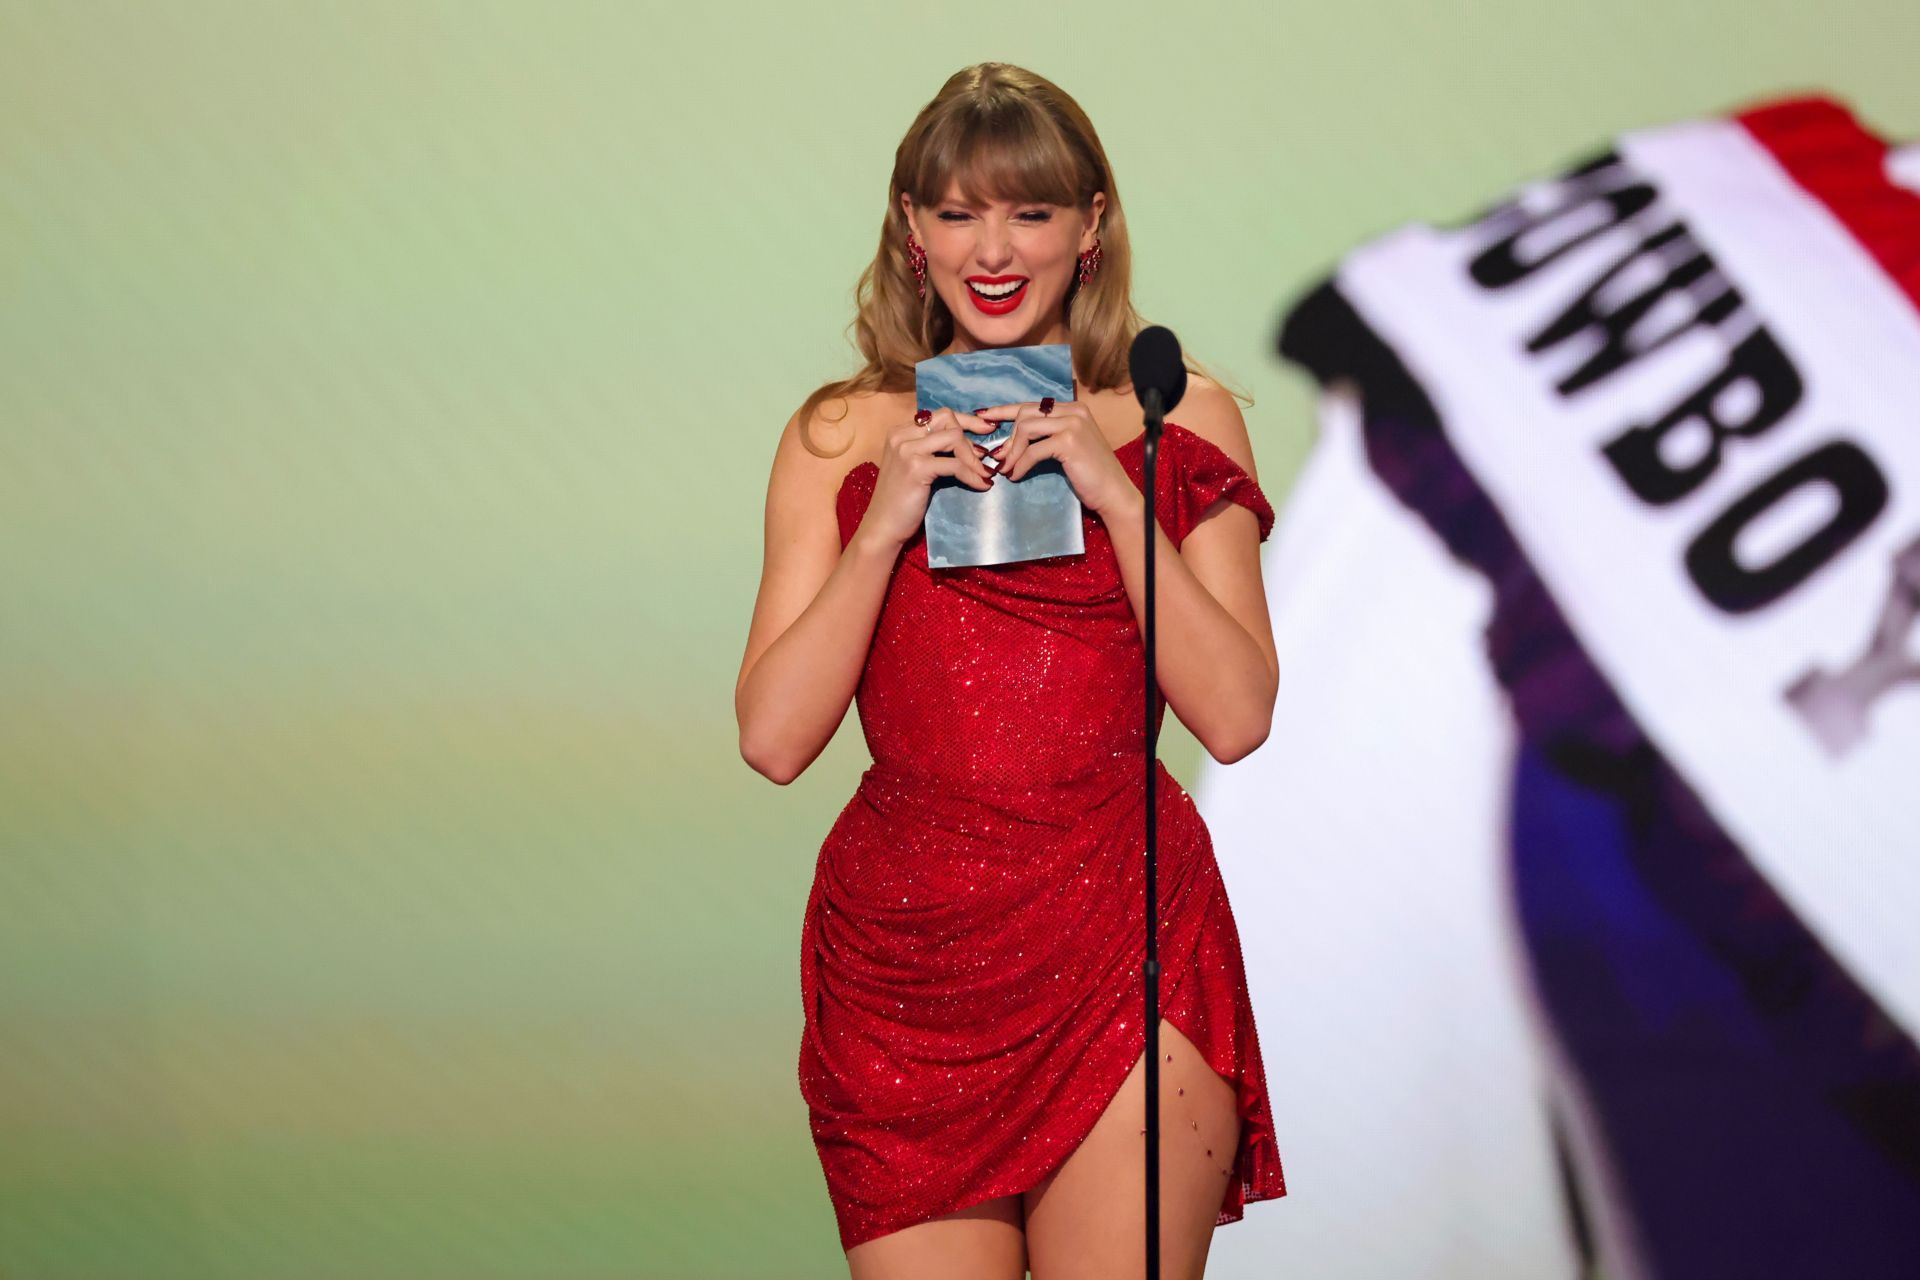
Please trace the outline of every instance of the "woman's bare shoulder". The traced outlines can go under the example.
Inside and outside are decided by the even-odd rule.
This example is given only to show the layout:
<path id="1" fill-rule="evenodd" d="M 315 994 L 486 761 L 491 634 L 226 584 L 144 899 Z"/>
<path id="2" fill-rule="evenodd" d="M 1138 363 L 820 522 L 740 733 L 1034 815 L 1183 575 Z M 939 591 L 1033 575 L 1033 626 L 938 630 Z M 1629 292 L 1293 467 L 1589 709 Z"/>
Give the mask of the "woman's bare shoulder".
<path id="1" fill-rule="evenodd" d="M 784 427 L 776 454 L 772 484 L 777 489 L 796 489 L 806 492 L 836 492 L 848 473 L 863 462 L 876 461 L 888 430 L 911 418 L 914 398 L 911 392 L 858 392 L 842 396 L 830 396 L 818 404 L 804 420 L 798 408 Z"/>
<path id="2" fill-rule="evenodd" d="M 1237 411 L 1239 407 L 1239 399 L 1229 387 L 1203 373 L 1190 371 L 1187 380 L 1187 389 L 1182 402 L 1183 407 L 1190 402 L 1205 412 L 1216 413 L 1228 410 Z"/>
<path id="3" fill-rule="evenodd" d="M 1174 410 L 1167 415 L 1168 420 L 1220 446 L 1245 467 L 1252 454 L 1239 404 L 1233 393 L 1215 380 L 1197 372 L 1189 371 L 1186 388 Z M 1139 435 L 1143 427 L 1141 407 L 1130 384 L 1081 394 L 1116 449 Z"/>
<path id="4" fill-rule="evenodd" d="M 1202 374 L 1190 372 L 1186 391 L 1172 416 L 1183 427 L 1218 447 L 1250 474 L 1254 470 L 1252 445 L 1238 399 L 1232 391 L 1217 381 Z"/>
<path id="5" fill-rule="evenodd" d="M 815 406 L 805 427 L 816 447 L 827 453 L 840 454 L 844 445 L 859 446 L 872 442 L 869 437 L 883 435 L 887 429 L 911 419 L 914 409 L 914 393 L 908 392 L 862 391 L 840 396 L 830 396 Z M 801 426 L 797 411 L 791 426 L 796 430 Z"/>

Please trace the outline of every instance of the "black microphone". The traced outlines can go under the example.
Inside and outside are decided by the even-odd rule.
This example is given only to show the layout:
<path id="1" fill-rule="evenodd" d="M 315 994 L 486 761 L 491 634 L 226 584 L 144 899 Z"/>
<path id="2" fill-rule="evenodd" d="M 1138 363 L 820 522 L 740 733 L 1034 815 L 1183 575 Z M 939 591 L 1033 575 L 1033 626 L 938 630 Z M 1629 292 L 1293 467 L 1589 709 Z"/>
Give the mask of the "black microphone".
<path id="1" fill-rule="evenodd" d="M 1177 337 L 1163 326 L 1148 326 L 1135 337 L 1130 347 L 1129 366 L 1134 391 L 1145 412 L 1142 491 L 1147 515 L 1142 523 L 1144 584 L 1143 667 L 1145 699 L 1143 704 L 1144 760 L 1145 883 L 1142 901 L 1145 957 L 1142 969 L 1143 1023 L 1146 1032 L 1145 1077 L 1146 1138 L 1145 1149 L 1146 1280 L 1160 1280 L 1160 1131 L 1159 1080 L 1160 966 L 1158 956 L 1157 804 L 1156 795 L 1157 739 L 1156 533 L 1156 459 L 1164 414 L 1176 406 L 1186 391 L 1187 375 Z"/>
<path id="2" fill-rule="evenodd" d="M 1157 421 L 1178 404 L 1186 391 L 1187 377 L 1180 345 L 1172 331 L 1162 326 L 1154 325 L 1141 330 L 1131 344 L 1129 360 L 1130 374 L 1135 394 L 1149 418 Z"/>

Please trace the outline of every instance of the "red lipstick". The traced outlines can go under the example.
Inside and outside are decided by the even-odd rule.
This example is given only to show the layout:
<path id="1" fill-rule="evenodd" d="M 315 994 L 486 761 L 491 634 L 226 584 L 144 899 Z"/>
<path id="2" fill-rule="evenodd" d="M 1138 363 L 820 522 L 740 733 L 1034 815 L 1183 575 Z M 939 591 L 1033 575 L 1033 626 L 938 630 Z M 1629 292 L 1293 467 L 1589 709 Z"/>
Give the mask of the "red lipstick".
<path id="1" fill-rule="evenodd" d="M 1015 275 L 999 276 L 973 276 L 965 278 L 968 294 L 977 310 L 988 315 L 1004 315 L 1016 309 L 1023 299 L 1030 281 L 1027 277 Z M 990 296 L 984 294 L 976 286 L 986 287 Z M 1016 285 L 1009 291 L 1005 290 L 1006 285 Z"/>

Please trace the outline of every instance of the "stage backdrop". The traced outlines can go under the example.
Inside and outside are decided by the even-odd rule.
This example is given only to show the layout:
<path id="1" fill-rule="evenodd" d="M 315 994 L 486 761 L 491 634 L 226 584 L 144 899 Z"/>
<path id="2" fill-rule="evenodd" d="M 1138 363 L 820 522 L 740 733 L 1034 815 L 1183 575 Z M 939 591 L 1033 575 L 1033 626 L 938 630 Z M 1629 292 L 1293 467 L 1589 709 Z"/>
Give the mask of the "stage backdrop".
<path id="1" fill-rule="evenodd" d="M 1411 219 L 1460 217 L 1616 133 L 1811 86 L 1836 91 L 1888 134 L 1920 134 L 1920 17 L 1908 3 L 1437 7 L 1408 1 L 1296 11 L 1265 4 L 900 6 L 422 3 L 45 6 L 0 0 L 0 1118 L 0 1274 L 12 1279 L 826 1277 L 845 1273 L 797 1088 L 799 919 L 819 843 L 865 762 L 855 725 L 793 786 L 778 789 L 740 763 L 730 700 L 759 568 L 761 499 L 777 431 L 811 386 L 848 368 L 852 283 L 876 245 L 891 154 L 910 118 L 955 68 L 989 58 L 1030 65 L 1074 92 L 1102 131 L 1134 229 L 1140 308 L 1255 399 L 1247 414 L 1264 484 L 1283 497 L 1317 432 L 1315 385 L 1272 355 L 1280 312 L 1357 244 Z M 1263 1012 L 1339 978 L 1404 1006 L 1357 1001 L 1333 1044 L 1296 1041 L 1279 1012 L 1263 1027 L 1291 1193 L 1218 1237 L 1213 1275 L 1407 1276 L 1403 1208 L 1471 1158 L 1526 1189 L 1512 1210 L 1418 1232 L 1441 1252 L 1419 1275 L 1533 1277 L 1568 1253 L 1535 1121 L 1461 1144 L 1488 1087 L 1476 1064 L 1514 1041 L 1509 1007 L 1437 1006 L 1383 989 L 1391 973 L 1501 963 L 1492 929 L 1426 930 L 1410 882 L 1386 882 L 1405 926 L 1331 970 L 1300 963 L 1270 914 L 1241 923 L 1266 949 L 1253 979 Z M 1394 1142 L 1366 1169 L 1317 1140 L 1334 1102 L 1309 1087 L 1335 1050 L 1359 1069 L 1406 1053 L 1409 1033 L 1451 1045 L 1427 1094 L 1345 1119 Z M 1458 650 L 1399 659 L 1431 665 L 1434 750 L 1483 751 L 1492 686 Z M 1344 855 L 1296 840 L 1283 807 L 1257 846 L 1222 843 L 1230 890 L 1250 861 L 1301 876 Z M 1392 509 L 1332 505 L 1298 537 L 1416 539 Z M 1332 751 L 1366 750 L 1374 724 L 1331 704 L 1316 729 Z M 1406 619 L 1463 618 L 1473 601 L 1441 588 L 1406 600 Z M 1197 778 L 1200 752 L 1177 728 L 1163 746 L 1176 777 Z M 1434 798 L 1468 815 L 1489 799 L 1464 791 Z"/>

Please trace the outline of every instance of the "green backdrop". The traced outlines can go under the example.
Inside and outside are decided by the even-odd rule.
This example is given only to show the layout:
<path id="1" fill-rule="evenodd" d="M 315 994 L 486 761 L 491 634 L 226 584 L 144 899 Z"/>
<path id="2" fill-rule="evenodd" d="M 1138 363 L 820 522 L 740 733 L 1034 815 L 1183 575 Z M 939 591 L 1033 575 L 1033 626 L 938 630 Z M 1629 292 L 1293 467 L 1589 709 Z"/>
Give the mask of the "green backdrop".
<path id="1" fill-rule="evenodd" d="M 855 721 L 792 787 L 776 788 L 739 761 L 730 699 L 759 570 L 761 502 L 776 434 L 809 388 L 848 367 L 852 283 L 875 244 L 893 146 L 948 73 L 988 57 L 1030 65 L 1076 94 L 1103 133 L 1134 228 L 1140 308 L 1256 397 L 1248 416 L 1266 486 L 1280 495 L 1310 440 L 1308 393 L 1268 355 L 1280 304 L 1351 243 L 1413 217 L 1452 219 L 1622 130 L 1816 85 L 1840 93 L 1886 134 L 1920 135 L 1920 7 L 1879 3 L 1377 4 L 844 4 L 0 2 L 0 1177 L 0 1278 L 779 1277 L 845 1274 L 796 1084 L 798 925 L 819 842 L 866 761 Z M 1191 779 L 1199 749 L 1175 727 L 1162 745 L 1175 776 Z M 1310 1192 L 1267 1212 L 1313 1213 Z"/>

